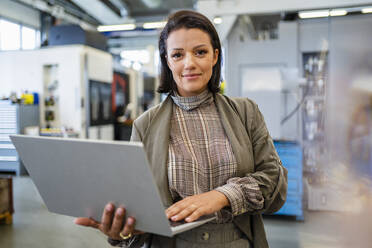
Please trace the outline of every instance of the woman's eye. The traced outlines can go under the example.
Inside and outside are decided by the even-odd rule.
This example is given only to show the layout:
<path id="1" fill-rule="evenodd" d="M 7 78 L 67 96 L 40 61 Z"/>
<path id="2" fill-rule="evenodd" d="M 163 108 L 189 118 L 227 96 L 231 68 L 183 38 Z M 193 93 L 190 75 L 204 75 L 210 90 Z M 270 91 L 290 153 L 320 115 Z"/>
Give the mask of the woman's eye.
<path id="1" fill-rule="evenodd" d="M 176 53 L 172 55 L 173 56 L 171 57 L 176 59 L 181 57 L 183 55 L 180 53 Z"/>
<path id="2" fill-rule="evenodd" d="M 199 50 L 195 53 L 198 55 L 204 55 L 209 51 L 205 50 Z"/>

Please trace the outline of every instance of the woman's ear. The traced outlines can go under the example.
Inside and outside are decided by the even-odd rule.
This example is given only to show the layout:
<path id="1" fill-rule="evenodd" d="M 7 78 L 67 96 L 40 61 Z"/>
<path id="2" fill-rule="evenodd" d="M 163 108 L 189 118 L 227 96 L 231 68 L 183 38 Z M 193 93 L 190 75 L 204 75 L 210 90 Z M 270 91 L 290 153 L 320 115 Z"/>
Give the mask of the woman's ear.
<path id="1" fill-rule="evenodd" d="M 213 62 L 213 66 L 216 65 L 217 61 L 218 61 L 219 49 L 215 49 L 214 52 Z"/>

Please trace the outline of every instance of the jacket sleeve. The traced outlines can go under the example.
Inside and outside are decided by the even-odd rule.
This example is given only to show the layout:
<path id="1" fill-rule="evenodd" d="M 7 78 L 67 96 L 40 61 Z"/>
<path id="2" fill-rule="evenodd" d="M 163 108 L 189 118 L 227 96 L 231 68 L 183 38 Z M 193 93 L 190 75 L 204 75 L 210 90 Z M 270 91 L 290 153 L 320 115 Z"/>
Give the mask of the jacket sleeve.
<path id="1" fill-rule="evenodd" d="M 270 136 L 262 115 L 258 108 L 257 104 L 251 102 L 254 110 L 250 124 L 250 130 L 246 129 L 250 134 L 253 150 L 255 168 L 255 172 L 250 174 L 258 184 L 262 193 L 264 200 L 264 205 L 262 209 L 255 212 L 259 213 L 273 213 L 279 210 L 283 205 L 286 199 L 287 191 L 287 171 L 283 166 L 274 146 L 272 138 Z"/>
<path id="2" fill-rule="evenodd" d="M 263 207 L 264 199 L 261 191 L 258 184 L 252 176 L 248 175 L 244 177 L 234 177 L 227 180 L 226 184 L 219 187 L 215 189 L 215 190 L 224 194 L 228 198 L 230 205 L 232 215 L 236 216 L 246 212 L 250 212 L 262 209 Z"/>
<path id="3" fill-rule="evenodd" d="M 245 98 L 236 100 L 236 109 L 249 136 L 252 146 L 255 172 L 247 174 L 243 177 L 237 177 L 231 178 L 223 185 L 215 189 L 225 195 L 229 201 L 232 214 L 235 216 L 245 213 L 255 214 L 264 212 L 268 213 L 272 213 L 278 210 L 285 203 L 287 186 L 286 170 L 282 165 L 267 129 L 263 117 L 255 103 Z"/>

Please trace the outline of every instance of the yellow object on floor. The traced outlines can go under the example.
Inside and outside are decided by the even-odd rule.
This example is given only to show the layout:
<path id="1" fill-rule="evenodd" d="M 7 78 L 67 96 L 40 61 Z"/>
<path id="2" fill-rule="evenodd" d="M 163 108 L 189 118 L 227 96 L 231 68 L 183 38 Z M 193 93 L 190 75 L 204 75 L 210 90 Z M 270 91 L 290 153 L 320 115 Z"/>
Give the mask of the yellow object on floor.
<path id="1" fill-rule="evenodd" d="M 12 214 L 14 213 L 13 202 L 13 196 L 12 177 L 8 176 L 4 177 L 0 175 L 0 223 L 11 224 L 12 224 Z"/>
<path id="2" fill-rule="evenodd" d="M 12 224 L 12 214 L 9 212 L 4 212 L 6 213 L 0 214 L 0 223 L 11 224 Z"/>

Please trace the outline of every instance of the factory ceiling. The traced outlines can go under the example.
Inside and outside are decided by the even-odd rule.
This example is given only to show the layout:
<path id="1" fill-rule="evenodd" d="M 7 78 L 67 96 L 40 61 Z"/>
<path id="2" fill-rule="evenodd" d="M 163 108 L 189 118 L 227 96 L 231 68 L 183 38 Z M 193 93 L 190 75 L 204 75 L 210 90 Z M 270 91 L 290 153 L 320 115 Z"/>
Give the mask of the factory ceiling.
<path id="1" fill-rule="evenodd" d="M 158 21 L 163 20 L 172 12 L 181 9 L 193 9 L 196 0 L 68 0 L 68 2 L 73 4 L 83 10 L 84 12 L 98 20 L 102 24 L 117 24 L 130 21 L 139 22 Z"/>
<path id="2" fill-rule="evenodd" d="M 77 24 L 87 29 L 96 29 L 100 25 L 108 25 L 130 23 L 134 23 L 140 26 L 146 22 L 151 22 L 164 21 L 170 13 L 182 9 L 194 9 L 198 0 L 13 0 L 22 4 L 27 5 L 47 14 L 51 15 L 63 21 L 60 23 L 70 23 Z M 119 49 L 136 44 L 139 46 L 156 43 L 157 37 L 157 32 L 142 32 L 137 30 L 128 36 L 125 32 L 110 34 L 109 41 L 109 47 Z M 141 42 L 136 41 L 140 36 Z"/>

